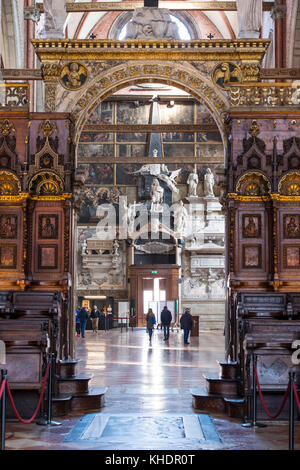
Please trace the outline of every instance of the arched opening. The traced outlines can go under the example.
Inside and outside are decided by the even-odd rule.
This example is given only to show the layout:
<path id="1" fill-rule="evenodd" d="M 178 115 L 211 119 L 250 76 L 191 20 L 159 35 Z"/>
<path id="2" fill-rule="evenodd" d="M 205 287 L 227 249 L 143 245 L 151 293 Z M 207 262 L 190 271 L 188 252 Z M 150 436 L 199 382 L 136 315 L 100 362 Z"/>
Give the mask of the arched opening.
<path id="1" fill-rule="evenodd" d="M 153 285 L 150 302 L 158 302 L 154 293 L 154 283 L 169 284 L 170 288 L 164 290 L 166 296 L 163 300 L 169 302 L 177 316 L 174 320 L 178 323 L 179 314 L 188 306 L 197 317 L 199 329 L 223 329 L 225 312 L 224 296 L 225 282 L 225 228 L 223 210 L 218 198 L 222 197 L 224 174 L 224 139 L 213 115 L 206 105 L 185 91 L 162 81 L 137 79 L 124 86 L 119 85 L 111 94 L 105 93 L 104 99 L 94 101 L 81 121 L 80 130 L 77 135 L 77 166 L 86 176 L 85 185 L 81 192 L 81 202 L 77 230 L 78 245 L 77 250 L 77 299 L 80 304 L 83 300 L 102 308 L 112 306 L 114 318 L 118 316 L 127 302 L 126 310 L 138 319 L 137 324 L 142 326 L 146 299 L 145 290 L 150 281 Z M 139 278 L 151 280 L 143 287 L 134 281 Z M 155 200 L 159 192 L 161 196 L 161 201 Z M 140 270 L 148 272 L 140 277 Z M 164 163 L 159 163 L 160 158 L 164 159 Z"/>

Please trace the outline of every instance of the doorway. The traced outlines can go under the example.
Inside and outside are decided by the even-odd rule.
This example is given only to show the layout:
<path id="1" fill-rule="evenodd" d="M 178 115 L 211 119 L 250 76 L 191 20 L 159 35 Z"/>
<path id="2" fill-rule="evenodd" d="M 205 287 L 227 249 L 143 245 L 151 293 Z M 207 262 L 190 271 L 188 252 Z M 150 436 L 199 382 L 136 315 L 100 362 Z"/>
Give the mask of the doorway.
<path id="1" fill-rule="evenodd" d="M 148 308 L 152 308 L 158 323 L 160 322 L 160 312 L 166 304 L 172 313 L 174 322 L 176 322 L 176 316 L 178 311 L 179 293 L 178 284 L 179 286 L 179 266 L 174 265 L 152 266 L 139 266 L 133 265 L 129 267 L 130 289 L 130 296 L 132 309 L 131 315 L 137 315 L 137 326 L 145 326 L 145 318 Z"/>

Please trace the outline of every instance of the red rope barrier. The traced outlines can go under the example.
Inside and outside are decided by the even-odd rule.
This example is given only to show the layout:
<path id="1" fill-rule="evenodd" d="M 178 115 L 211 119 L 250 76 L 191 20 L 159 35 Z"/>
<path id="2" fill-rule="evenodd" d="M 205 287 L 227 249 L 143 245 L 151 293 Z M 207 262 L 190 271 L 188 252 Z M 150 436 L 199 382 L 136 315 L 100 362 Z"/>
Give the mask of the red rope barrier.
<path id="1" fill-rule="evenodd" d="M 297 391 L 296 385 L 293 381 L 293 385 L 292 383 L 294 393 L 297 406 L 298 410 L 299 413 L 300 411 L 300 401 Z"/>
<path id="2" fill-rule="evenodd" d="M 3 380 L 0 388 L 0 400 L 1 400 L 3 392 L 4 392 L 5 384 L 6 384 L 6 380 Z"/>
<path id="3" fill-rule="evenodd" d="M 273 415 L 270 413 L 265 403 L 261 389 L 258 378 L 257 369 L 255 363 L 254 365 L 254 369 L 256 380 L 257 385 L 260 398 L 262 402 L 263 407 L 267 415 L 272 419 L 276 419 L 281 413 L 284 407 L 286 402 L 289 395 L 290 388 L 290 384 L 288 384 L 282 403 L 278 411 Z"/>
<path id="4" fill-rule="evenodd" d="M 6 385 L 8 394 L 11 404 L 16 416 L 19 420 L 20 421 L 25 424 L 29 424 L 33 422 L 40 408 L 42 401 L 49 372 L 50 366 L 48 363 L 45 375 L 43 384 L 42 385 L 41 393 L 37 407 L 31 419 L 27 420 L 22 419 L 22 418 L 16 408 L 11 392 L 8 382 L 6 382 Z"/>

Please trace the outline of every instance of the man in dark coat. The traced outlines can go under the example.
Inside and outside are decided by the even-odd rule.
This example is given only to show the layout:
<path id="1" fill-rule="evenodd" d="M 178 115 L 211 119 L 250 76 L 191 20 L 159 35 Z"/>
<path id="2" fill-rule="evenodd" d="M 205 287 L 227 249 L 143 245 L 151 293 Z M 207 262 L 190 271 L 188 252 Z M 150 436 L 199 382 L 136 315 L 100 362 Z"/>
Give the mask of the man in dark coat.
<path id="1" fill-rule="evenodd" d="M 169 339 L 169 334 L 170 326 L 172 319 L 172 315 L 170 311 L 168 310 L 167 306 L 165 306 L 162 311 L 161 314 L 161 324 L 164 330 L 164 339 L 165 341 Z"/>
<path id="2" fill-rule="evenodd" d="M 92 327 L 93 333 L 98 333 L 98 325 L 100 316 L 100 312 L 96 305 L 94 305 L 92 309 L 90 317 L 91 317 L 92 323 Z"/>
<path id="3" fill-rule="evenodd" d="M 193 319 L 189 308 L 186 308 L 184 313 L 181 317 L 180 322 L 181 329 L 185 330 L 184 331 L 184 344 L 189 344 L 188 340 L 190 331 L 192 330 L 193 326 Z"/>
<path id="4" fill-rule="evenodd" d="M 86 308 L 87 307 L 82 307 L 78 315 L 80 321 L 80 325 L 81 335 L 83 339 L 85 337 L 85 333 L 87 321 L 89 317 L 89 314 Z"/>

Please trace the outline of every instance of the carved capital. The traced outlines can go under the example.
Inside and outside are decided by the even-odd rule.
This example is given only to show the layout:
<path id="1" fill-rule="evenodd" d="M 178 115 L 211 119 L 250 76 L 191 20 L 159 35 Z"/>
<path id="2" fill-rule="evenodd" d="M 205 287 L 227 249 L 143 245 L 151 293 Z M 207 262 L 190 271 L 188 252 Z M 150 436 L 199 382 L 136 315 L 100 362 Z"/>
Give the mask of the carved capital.
<path id="1" fill-rule="evenodd" d="M 42 74 L 44 81 L 57 81 L 57 80 L 60 76 L 62 68 L 59 64 L 55 63 L 46 63 L 42 65 Z"/>
<path id="2" fill-rule="evenodd" d="M 282 4 L 278 4 L 276 1 L 275 4 L 271 10 L 270 15 L 271 13 L 271 17 L 274 21 L 280 19 L 285 18 L 286 16 L 287 9 L 286 5 Z"/>

